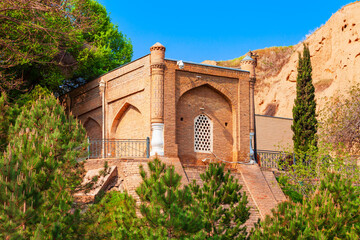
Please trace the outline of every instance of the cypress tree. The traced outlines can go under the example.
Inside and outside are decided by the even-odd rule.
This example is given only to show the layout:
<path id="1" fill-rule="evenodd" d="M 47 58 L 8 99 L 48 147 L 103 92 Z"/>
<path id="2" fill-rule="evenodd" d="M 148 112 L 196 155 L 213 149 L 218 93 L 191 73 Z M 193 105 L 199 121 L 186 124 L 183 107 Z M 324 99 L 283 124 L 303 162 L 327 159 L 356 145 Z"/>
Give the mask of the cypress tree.
<path id="1" fill-rule="evenodd" d="M 247 233 L 244 224 L 249 217 L 250 214 L 247 205 L 247 196 L 241 192 L 242 187 L 234 177 L 230 175 L 230 171 L 225 172 L 225 164 L 211 163 L 204 174 L 199 175 L 204 183 L 202 187 L 196 184 L 195 180 L 191 183 L 190 187 L 196 200 L 199 204 L 204 213 L 204 230 L 206 235 L 206 239 L 246 239 Z"/>
<path id="2" fill-rule="evenodd" d="M 310 52 L 308 46 L 304 43 L 303 56 L 299 53 L 298 72 L 297 79 L 295 104 L 293 108 L 293 124 L 291 127 L 294 133 L 293 137 L 294 147 L 294 152 L 305 152 L 311 148 L 311 146 L 317 148 L 317 135 L 316 137 L 317 129 L 316 109 L 315 94 L 315 89 L 312 83 L 312 69 L 310 57 Z"/>
<path id="3" fill-rule="evenodd" d="M 63 108 L 53 96 L 48 96 L 35 102 L 30 109 L 24 107 L 17 119 L 14 126 L 10 127 L 9 134 L 9 143 L 5 152 L 0 158 L 0 238 L 5 239 L 51 239 L 70 239 L 72 234 L 76 229 L 76 221 L 79 216 L 79 211 L 71 212 L 73 203 L 72 194 L 81 183 L 84 169 L 76 160 L 81 153 L 80 149 L 87 149 L 86 133 L 83 127 L 71 116 L 66 115 Z"/>
<path id="4" fill-rule="evenodd" d="M 197 239 L 203 239 L 203 236 L 196 234 L 203 228 L 203 224 L 201 211 L 197 203 L 192 197 L 189 187 L 187 186 L 180 187 L 181 183 L 181 177 L 175 171 L 174 166 L 167 167 L 157 159 L 148 163 L 149 171 L 148 175 L 141 165 L 140 172 L 143 181 L 136 191 L 142 202 L 140 206 L 140 211 L 143 217 L 144 222 L 148 227 L 147 231 L 148 239 L 182 239 L 186 238 Z"/>

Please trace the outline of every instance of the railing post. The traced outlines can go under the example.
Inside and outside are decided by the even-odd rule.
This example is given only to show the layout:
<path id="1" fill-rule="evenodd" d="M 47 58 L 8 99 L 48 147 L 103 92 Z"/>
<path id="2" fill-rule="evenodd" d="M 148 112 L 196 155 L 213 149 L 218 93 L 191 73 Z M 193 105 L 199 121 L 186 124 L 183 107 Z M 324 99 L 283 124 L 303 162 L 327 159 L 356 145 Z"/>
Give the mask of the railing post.
<path id="1" fill-rule="evenodd" d="M 146 139 L 146 157 L 149 158 L 150 156 L 150 139 L 148 136 Z"/>
<path id="2" fill-rule="evenodd" d="M 88 145 L 87 150 L 88 154 L 87 159 L 90 159 L 90 140 L 88 136 L 87 138 Z"/>
<path id="3" fill-rule="evenodd" d="M 105 139 L 102 139 L 102 159 L 106 158 L 105 157 Z"/>

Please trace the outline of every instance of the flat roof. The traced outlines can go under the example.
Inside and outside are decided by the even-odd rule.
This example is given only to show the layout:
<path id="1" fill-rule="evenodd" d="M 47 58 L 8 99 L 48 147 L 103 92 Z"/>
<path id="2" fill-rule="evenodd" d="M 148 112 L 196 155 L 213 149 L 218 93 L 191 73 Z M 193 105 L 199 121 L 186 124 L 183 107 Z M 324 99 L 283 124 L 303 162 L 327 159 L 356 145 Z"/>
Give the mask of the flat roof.
<path id="1" fill-rule="evenodd" d="M 218 66 L 206 64 L 198 63 L 196 63 L 188 61 L 180 60 L 183 61 L 185 63 L 196 65 L 211 67 L 223 69 L 235 71 L 246 72 L 250 72 L 245 70 L 233 68 L 227 67 Z M 178 60 L 165 58 L 165 60 L 174 61 L 180 61 Z"/>
<path id="2" fill-rule="evenodd" d="M 282 119 L 289 120 L 294 120 L 292 118 L 280 117 L 276 116 L 264 115 L 259 114 L 255 114 L 255 116 L 265 117 L 272 118 Z"/>

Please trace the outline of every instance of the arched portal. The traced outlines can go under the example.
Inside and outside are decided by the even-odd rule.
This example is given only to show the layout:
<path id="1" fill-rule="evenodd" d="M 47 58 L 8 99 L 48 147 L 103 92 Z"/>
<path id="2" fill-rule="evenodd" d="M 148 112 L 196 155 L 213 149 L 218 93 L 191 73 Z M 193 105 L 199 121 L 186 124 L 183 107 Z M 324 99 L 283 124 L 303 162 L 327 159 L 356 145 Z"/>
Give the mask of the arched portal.
<path id="1" fill-rule="evenodd" d="M 233 138 L 232 107 L 230 101 L 220 92 L 209 85 L 202 85 L 186 92 L 180 97 L 176 107 L 176 140 L 179 150 L 178 154 L 182 162 L 190 164 L 195 164 L 206 158 L 214 158 L 215 155 L 220 158 L 227 161 L 232 161 Z M 202 141 L 201 145 L 199 141 Z"/>

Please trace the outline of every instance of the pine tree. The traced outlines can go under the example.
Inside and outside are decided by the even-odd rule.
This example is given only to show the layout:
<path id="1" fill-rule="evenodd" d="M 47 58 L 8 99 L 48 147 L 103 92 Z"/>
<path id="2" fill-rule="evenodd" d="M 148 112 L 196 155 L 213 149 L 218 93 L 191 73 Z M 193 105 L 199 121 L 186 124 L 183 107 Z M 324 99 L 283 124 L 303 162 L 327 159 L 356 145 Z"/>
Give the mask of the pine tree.
<path id="1" fill-rule="evenodd" d="M 267 216 L 265 220 L 258 225 L 252 234 L 251 239 L 360 239 L 360 189 L 354 186 L 350 180 L 346 179 L 338 174 L 330 173 L 322 180 L 320 185 L 310 198 L 305 200 L 301 203 L 286 202 L 279 204 L 276 210 L 273 210 L 273 216 Z"/>
<path id="2" fill-rule="evenodd" d="M 111 191 L 102 198 L 100 202 L 91 206 L 82 217 L 81 227 L 77 233 L 79 239 L 132 239 L 146 239 L 142 230 L 143 227 L 141 219 L 136 214 L 136 200 L 126 193 L 122 193 L 115 191 Z"/>
<path id="3" fill-rule="evenodd" d="M 36 239 L 69 239 L 71 235 L 76 229 L 79 211 L 71 212 L 73 202 L 72 194 L 82 182 L 83 166 L 76 161 L 82 149 L 86 149 L 86 134 L 84 128 L 71 116 L 66 115 L 63 108 L 53 96 L 49 96 L 35 102 L 30 109 L 25 107 L 9 131 L 9 144 L 4 155 L 0 157 L 0 237 L 4 239 L 28 239 L 32 236 Z"/>
<path id="4" fill-rule="evenodd" d="M 243 226 L 250 214 L 247 205 L 247 196 L 241 192 L 242 187 L 234 177 L 230 175 L 230 171 L 224 172 L 225 164 L 211 163 L 208 167 L 205 173 L 200 175 L 204 185 L 201 187 L 194 181 L 190 186 L 191 190 L 193 193 L 194 197 L 199 204 L 204 213 L 205 231 L 207 239 L 246 239 L 247 234 L 246 230 L 246 226 Z"/>
<path id="5" fill-rule="evenodd" d="M 148 239 L 182 239 L 187 237 L 203 239 L 203 236 L 196 234 L 203 228 L 202 213 L 199 207 L 192 197 L 188 186 L 181 186 L 181 177 L 175 171 L 174 166 L 167 167 L 157 159 L 148 163 L 149 171 L 149 176 L 145 171 L 143 167 L 140 168 L 140 173 L 143 181 L 136 191 L 142 202 L 140 207 L 140 211 L 144 218 L 144 223 L 149 226 L 147 230 Z"/>
<path id="6" fill-rule="evenodd" d="M 1 93 L 0 100 L 0 145 L 0 155 L 1 155 L 3 151 L 4 151 L 8 141 L 8 137 L 9 119 L 9 106 L 7 103 L 7 97 L 5 93 Z"/>
<path id="7" fill-rule="evenodd" d="M 304 43 L 303 57 L 299 52 L 298 72 L 297 79 L 295 104 L 293 108 L 293 122 L 292 129 L 294 133 L 293 137 L 294 145 L 294 152 L 305 152 L 313 146 L 316 148 L 317 144 L 317 135 L 316 137 L 317 129 L 316 109 L 315 94 L 315 89 L 312 83 L 312 69 L 310 57 L 310 52 L 308 46 Z"/>

